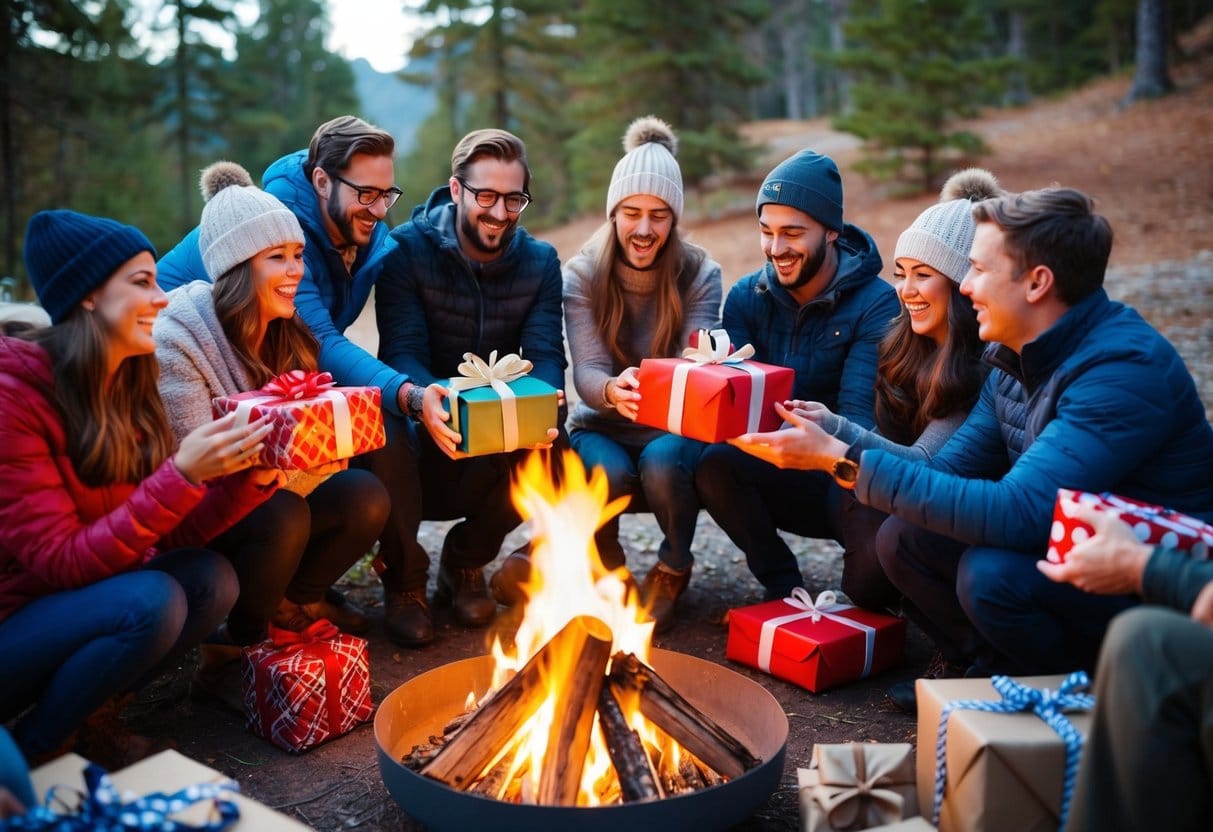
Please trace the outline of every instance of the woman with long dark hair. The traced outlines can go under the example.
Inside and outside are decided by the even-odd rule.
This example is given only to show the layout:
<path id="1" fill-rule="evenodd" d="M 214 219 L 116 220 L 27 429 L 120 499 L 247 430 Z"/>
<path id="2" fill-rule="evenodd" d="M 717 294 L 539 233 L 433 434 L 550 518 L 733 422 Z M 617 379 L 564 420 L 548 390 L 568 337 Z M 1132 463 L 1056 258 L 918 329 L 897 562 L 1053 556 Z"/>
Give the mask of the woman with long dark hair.
<path id="1" fill-rule="evenodd" d="M 252 467 L 270 426 L 261 420 L 236 428 L 233 416 L 206 423 L 176 442 L 158 394 L 152 327 L 167 299 L 156 283 L 155 249 L 138 229 L 110 220 L 57 209 L 36 214 L 27 227 L 25 254 L 28 276 L 53 324 L 48 328 L 29 328 L 19 337 L 0 336 L 0 586 L 0 665 L 7 673 L 0 691 L 0 720 L 19 715 L 12 733 L 32 765 L 72 747 L 108 767 L 122 767 L 154 750 L 153 742 L 126 731 L 115 717 L 132 692 L 217 628 L 238 594 L 236 576 L 224 557 L 204 545 L 267 498 L 279 484 L 279 473 Z"/>

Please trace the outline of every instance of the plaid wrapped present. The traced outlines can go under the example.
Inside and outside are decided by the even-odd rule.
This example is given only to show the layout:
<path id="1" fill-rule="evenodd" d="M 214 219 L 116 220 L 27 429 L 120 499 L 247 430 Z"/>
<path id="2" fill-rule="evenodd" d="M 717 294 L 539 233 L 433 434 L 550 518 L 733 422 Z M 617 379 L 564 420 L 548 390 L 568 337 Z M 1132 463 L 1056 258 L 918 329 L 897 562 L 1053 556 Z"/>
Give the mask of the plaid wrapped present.
<path id="1" fill-rule="evenodd" d="M 242 679 L 247 729 L 288 751 L 299 752 L 346 733 L 370 719 L 372 712 L 367 641 L 342 633 L 329 621 L 320 619 L 300 633 L 269 627 L 269 640 L 242 650 Z"/>
<path id="2" fill-rule="evenodd" d="M 216 419 L 235 410 L 238 422 L 246 424 L 269 412 L 273 424 L 259 459 L 261 465 L 286 470 L 309 469 L 321 464 L 349 458 L 383 447 L 386 441 L 381 404 L 381 391 L 374 387 L 334 387 L 331 374 L 295 370 L 278 376 L 256 391 L 214 398 L 212 406 Z"/>
<path id="3" fill-rule="evenodd" d="M 1085 540 L 1094 532 L 1092 527 L 1073 516 L 1074 506 L 1084 504 L 1097 510 L 1110 513 L 1127 523 L 1141 542 L 1190 553 L 1194 558 L 1207 559 L 1213 549 L 1213 526 L 1195 518 L 1161 507 L 1104 492 L 1099 494 L 1059 488 L 1056 498 L 1047 560 L 1057 563 L 1064 562 L 1066 555 L 1075 544 Z"/>

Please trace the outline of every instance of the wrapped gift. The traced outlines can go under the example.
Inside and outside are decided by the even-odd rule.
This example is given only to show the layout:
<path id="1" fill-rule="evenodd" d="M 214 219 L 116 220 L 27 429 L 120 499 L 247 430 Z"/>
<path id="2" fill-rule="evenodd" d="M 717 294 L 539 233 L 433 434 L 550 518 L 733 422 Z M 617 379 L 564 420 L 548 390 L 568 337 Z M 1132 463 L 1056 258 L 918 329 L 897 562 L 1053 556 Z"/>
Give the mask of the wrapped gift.
<path id="1" fill-rule="evenodd" d="M 824 591 L 814 600 L 803 588 L 795 588 L 791 597 L 730 610 L 726 657 L 795 683 L 815 693 L 848 681 L 863 678 L 892 666 L 900 658 L 906 634 L 905 620 L 897 617 L 837 603 L 834 591 Z"/>
<path id="2" fill-rule="evenodd" d="M 548 431 L 557 427 L 558 411 L 557 390 L 545 382 L 528 376 L 533 364 L 512 353 L 497 360 L 497 352 L 493 350 L 487 362 L 472 353 L 466 353 L 458 368 L 460 375 L 449 380 L 449 395 L 443 405 L 452 416 L 448 426 L 462 435 L 458 450 L 473 456 L 512 451 L 549 442 Z"/>
<path id="3" fill-rule="evenodd" d="M 1090 724 L 1090 713 L 1063 713 L 1092 707 L 1094 698 L 1078 692 L 1087 685 L 1086 673 L 1079 672 L 1068 676 L 1030 677 L 1017 681 L 1001 675 L 990 679 L 917 680 L 918 719 L 917 772 L 919 802 L 925 814 L 930 811 L 940 832 L 1053 832 L 1064 825 L 1082 744 Z"/>
<path id="4" fill-rule="evenodd" d="M 242 651 L 242 679 L 247 729 L 286 750 L 298 752 L 348 732 L 369 719 L 372 713 L 367 642 L 363 639 L 342 633 L 330 622 L 321 618 L 300 633 L 270 627 L 270 639 Z"/>
<path id="5" fill-rule="evenodd" d="M 748 360 L 755 352 L 748 344 L 733 352 L 725 330 L 715 330 L 710 335 L 701 331 L 695 345 L 684 350 L 683 358 L 641 360 L 638 382 L 641 395 L 636 422 L 706 442 L 717 442 L 747 433 L 779 429 L 783 422 L 772 406 L 788 399 L 793 391 L 794 372 L 790 369 Z"/>
<path id="6" fill-rule="evenodd" d="M 260 390 L 215 398 L 212 405 L 216 419 L 235 410 L 238 424 L 247 424 L 269 413 L 273 425 L 265 440 L 258 464 L 284 470 L 309 469 L 322 464 L 353 457 L 384 446 L 385 438 L 380 389 L 373 387 L 334 387 L 329 373 L 291 371 L 273 379 Z"/>
<path id="7" fill-rule="evenodd" d="M 936 828 L 919 815 L 908 819 L 891 824 L 872 827 L 868 832 L 937 832 Z"/>
<path id="8" fill-rule="evenodd" d="M 1107 493 L 1098 494 L 1059 488 L 1056 498 L 1047 559 L 1057 563 L 1063 562 L 1070 549 L 1093 534 L 1093 527 L 1073 516 L 1074 505 L 1085 504 L 1097 510 L 1110 513 L 1127 523 L 1141 542 L 1190 553 L 1196 558 L 1207 559 L 1213 547 L 1213 526 L 1195 518 L 1161 507 Z"/>
<path id="9" fill-rule="evenodd" d="M 846 830 L 865 830 L 918 815 L 913 749 L 909 743 L 887 744 L 867 743 L 819 744 L 814 745 L 811 768 L 798 770 L 801 825 L 802 832 L 842 832 Z"/>

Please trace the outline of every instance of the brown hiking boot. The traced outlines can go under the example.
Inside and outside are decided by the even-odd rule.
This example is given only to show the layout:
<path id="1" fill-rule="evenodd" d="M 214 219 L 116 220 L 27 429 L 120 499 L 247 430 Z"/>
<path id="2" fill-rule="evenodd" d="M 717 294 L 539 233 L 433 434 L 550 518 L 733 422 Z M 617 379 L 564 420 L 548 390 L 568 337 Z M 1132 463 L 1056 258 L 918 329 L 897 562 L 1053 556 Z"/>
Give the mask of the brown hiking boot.
<path id="1" fill-rule="evenodd" d="M 402 591 L 384 591 L 385 601 L 384 621 L 386 633 L 391 641 L 404 647 L 420 647 L 434 642 L 435 634 L 432 614 L 426 599 L 425 587 Z"/>
<path id="2" fill-rule="evenodd" d="M 436 606 L 452 605 L 457 620 L 466 626 L 473 627 L 482 627 L 490 623 L 496 613 L 496 601 L 489 595 L 482 568 L 467 568 L 451 567 L 444 563 L 439 568 L 437 579 L 438 586 L 433 600 Z"/>
<path id="3" fill-rule="evenodd" d="M 530 558 L 525 549 L 520 549 L 507 556 L 490 580 L 490 588 L 496 601 L 505 606 L 513 606 L 526 600 L 522 589 L 522 584 L 529 580 L 531 567 Z"/>
<path id="4" fill-rule="evenodd" d="M 110 699 L 86 719 L 78 734 L 76 751 L 109 771 L 117 771 L 156 753 L 176 747 L 175 743 L 167 739 L 154 739 L 133 732 L 120 720 L 119 714 L 133 698 L 133 694 L 124 694 Z"/>
<path id="5" fill-rule="evenodd" d="M 676 572 L 658 562 L 646 575 L 640 587 L 640 598 L 648 609 L 650 617 L 656 622 L 655 633 L 661 633 L 669 630 L 675 622 L 675 610 L 676 602 L 686 589 L 689 583 L 692 570 L 689 568 L 682 572 Z"/>

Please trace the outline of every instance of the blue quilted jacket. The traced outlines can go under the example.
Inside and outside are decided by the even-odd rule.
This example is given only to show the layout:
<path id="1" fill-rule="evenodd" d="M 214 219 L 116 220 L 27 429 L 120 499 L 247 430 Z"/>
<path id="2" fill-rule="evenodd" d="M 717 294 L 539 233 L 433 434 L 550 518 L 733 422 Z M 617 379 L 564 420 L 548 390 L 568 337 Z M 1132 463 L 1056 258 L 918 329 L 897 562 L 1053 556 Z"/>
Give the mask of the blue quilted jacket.
<path id="1" fill-rule="evenodd" d="M 1039 555 L 1046 548 L 1057 489 L 1063 487 L 1095 492 L 1109 491 L 1213 521 L 1213 434 L 1192 378 L 1177 351 L 1132 308 L 1110 300 L 1102 289 L 1072 307 L 1054 326 L 1024 348 L 1021 356 L 1000 345 L 990 345 L 985 358 L 994 368 L 970 417 L 929 464 L 911 462 L 880 451 L 863 452 L 856 492 L 860 501 L 965 543 L 1023 550 Z"/>

